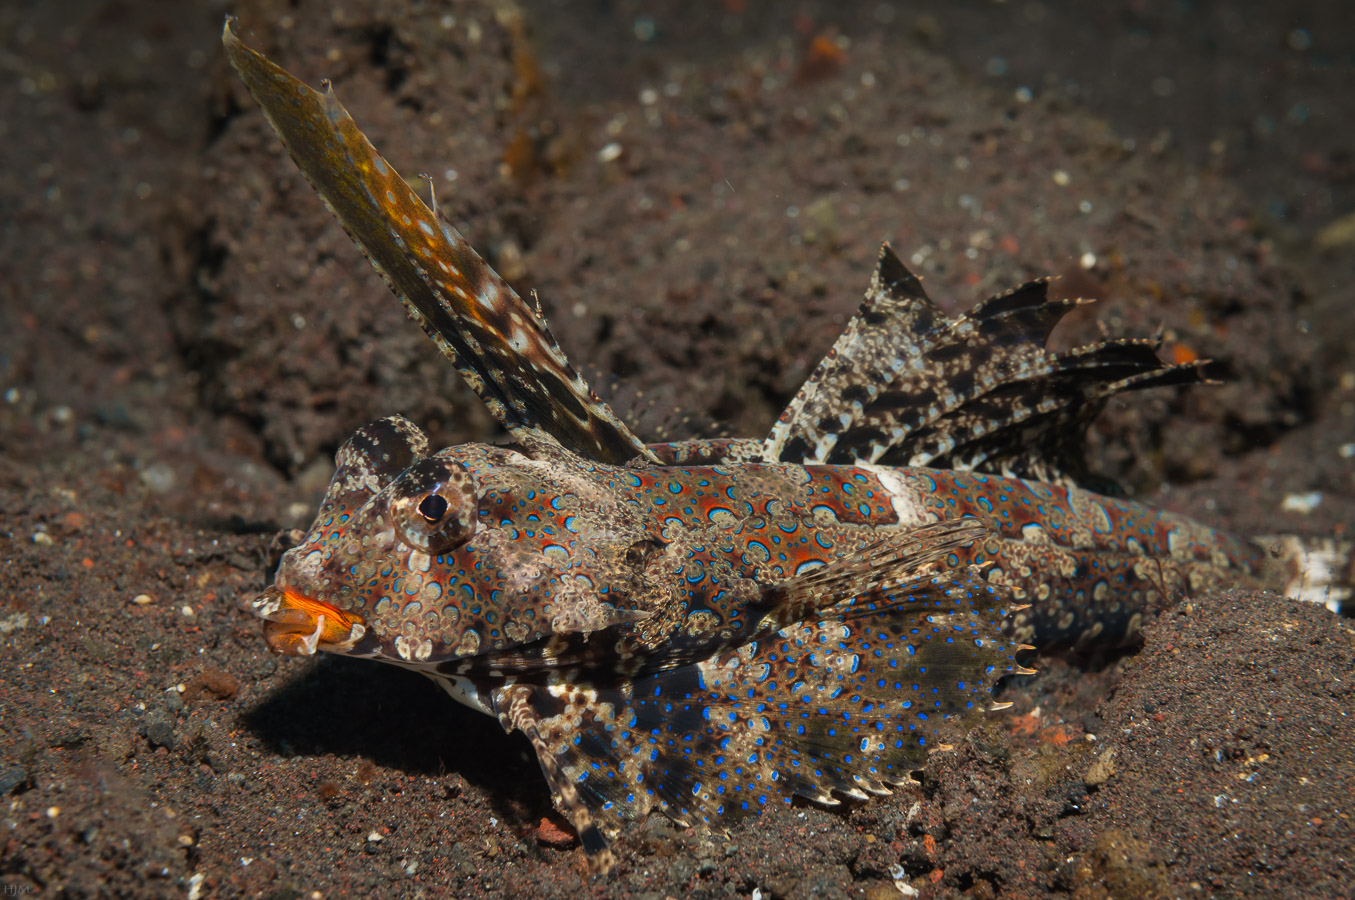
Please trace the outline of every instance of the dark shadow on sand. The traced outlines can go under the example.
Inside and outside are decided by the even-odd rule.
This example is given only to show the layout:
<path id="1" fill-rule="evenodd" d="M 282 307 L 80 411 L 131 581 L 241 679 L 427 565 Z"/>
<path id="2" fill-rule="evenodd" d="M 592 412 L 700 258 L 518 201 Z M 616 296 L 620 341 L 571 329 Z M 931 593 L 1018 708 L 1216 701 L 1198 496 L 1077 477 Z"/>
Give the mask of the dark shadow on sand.
<path id="1" fill-rule="evenodd" d="M 351 757 L 411 775 L 440 776 L 458 772 L 466 782 L 483 788 L 495 804 L 549 808 L 549 792 L 529 742 L 520 734 L 506 734 L 496 720 L 459 704 L 427 678 L 411 671 L 367 661 L 324 656 L 242 714 L 243 724 L 272 750 L 282 755 Z"/>

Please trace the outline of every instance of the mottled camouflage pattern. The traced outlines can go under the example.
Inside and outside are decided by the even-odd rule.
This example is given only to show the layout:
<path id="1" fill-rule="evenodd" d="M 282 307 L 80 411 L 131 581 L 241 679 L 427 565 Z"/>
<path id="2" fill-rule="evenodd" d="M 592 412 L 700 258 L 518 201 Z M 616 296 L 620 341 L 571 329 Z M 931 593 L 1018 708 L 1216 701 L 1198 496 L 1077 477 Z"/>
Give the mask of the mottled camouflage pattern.
<path id="1" fill-rule="evenodd" d="M 1090 300 L 1047 300 L 1047 279 L 1036 280 L 989 299 L 952 321 L 928 298 L 920 282 L 886 245 L 858 313 L 779 419 L 764 444 L 763 457 L 788 461 L 840 463 L 865 462 L 953 469 L 976 469 L 1048 481 L 1068 481 L 1080 466 L 1084 428 L 1109 396 L 1126 390 L 1199 380 L 1201 372 L 1197 365 L 1164 366 L 1148 341 L 1128 339 L 1106 341 L 1057 355 L 1044 349 L 1049 333 L 1069 310 Z"/>
<path id="2" fill-rule="evenodd" d="M 1013 668 L 1013 641 L 1001 635 L 1005 596 L 967 568 L 938 575 L 984 531 L 966 519 L 899 523 L 890 493 L 870 470 L 773 464 L 737 468 L 615 467 L 543 443 L 531 452 L 472 444 L 421 457 L 422 437 L 407 421 L 392 417 L 364 428 L 341 450 L 335 482 L 307 539 L 285 555 L 275 585 L 254 604 L 275 650 L 304 654 L 324 650 L 384 660 L 424 670 L 460 699 L 525 732 L 536 746 L 556 798 L 589 849 L 601 851 L 617 820 L 659 807 L 687 823 L 801 796 L 827 800 L 834 789 L 856 796 L 904 779 L 924 758 L 946 716 L 988 708 L 991 684 Z"/>
<path id="3" fill-rule="evenodd" d="M 554 798 L 599 870 L 614 863 L 608 843 L 623 821 L 660 808 L 679 822 L 697 824 L 803 797 L 827 804 L 888 791 L 992 704 L 989 693 L 1026 641 L 1048 646 L 1125 640 L 1148 612 L 1182 593 L 1260 577 L 1265 559 L 1257 549 L 1187 520 L 1077 487 L 1080 426 L 1116 391 L 1199 378 L 1196 368 L 1163 366 L 1144 341 L 1111 341 L 1056 355 L 1043 349 L 1048 332 L 1072 303 L 1047 301 L 1043 281 L 994 297 L 954 321 L 942 315 L 887 246 L 858 316 L 766 438 L 644 446 L 584 384 L 554 341 L 539 309 L 530 309 L 374 150 L 330 92 L 317 93 L 239 42 L 227 24 L 223 40 L 232 63 L 315 188 L 397 294 L 510 432 L 512 446 L 466 445 L 432 453 L 421 431 L 397 416 L 365 426 L 340 450 L 330 491 L 305 539 L 283 557 L 274 585 L 252 603 L 273 650 L 299 656 L 326 650 L 414 667 L 532 741 Z"/>

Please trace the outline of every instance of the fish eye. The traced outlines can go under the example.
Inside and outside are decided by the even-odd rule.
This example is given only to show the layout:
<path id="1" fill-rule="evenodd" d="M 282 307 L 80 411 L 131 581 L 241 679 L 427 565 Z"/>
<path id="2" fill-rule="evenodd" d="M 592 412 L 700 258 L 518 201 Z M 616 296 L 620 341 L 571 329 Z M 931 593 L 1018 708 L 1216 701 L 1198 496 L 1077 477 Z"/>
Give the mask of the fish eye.
<path id="1" fill-rule="evenodd" d="M 432 456 L 420 461 L 406 470 L 389 488 L 389 511 L 396 535 L 404 545 L 429 554 L 443 553 L 465 543 L 474 535 L 478 524 L 476 486 L 470 473 L 462 465 Z"/>
<path id="2" fill-rule="evenodd" d="M 667 546 L 666 542 L 655 539 L 642 539 L 629 546 L 625 552 L 626 562 L 637 567 L 648 563 L 650 558 Z"/>
<path id="3" fill-rule="evenodd" d="M 428 523 L 436 523 L 445 515 L 449 507 L 448 500 L 436 493 L 430 493 L 421 500 L 416 508 L 418 512 Z"/>

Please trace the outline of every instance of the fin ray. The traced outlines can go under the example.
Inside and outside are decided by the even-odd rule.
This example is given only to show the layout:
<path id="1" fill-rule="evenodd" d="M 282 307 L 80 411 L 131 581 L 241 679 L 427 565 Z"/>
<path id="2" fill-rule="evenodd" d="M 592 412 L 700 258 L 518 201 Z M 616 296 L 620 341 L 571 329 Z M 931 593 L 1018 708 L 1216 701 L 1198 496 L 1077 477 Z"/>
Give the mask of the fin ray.
<path id="1" fill-rule="evenodd" d="M 529 305 L 488 265 L 440 212 L 430 210 L 388 162 L 371 145 L 331 90 L 315 91 L 238 40 L 229 17 L 222 35 L 227 56 L 308 181 L 411 315 L 456 367 L 501 424 L 512 433 L 539 428 L 586 457 L 618 464 L 637 457 L 653 459 L 642 443 L 593 392 L 566 359 L 537 306 Z"/>
<path id="2" fill-rule="evenodd" d="M 835 804 L 836 795 L 861 799 L 904 781 L 944 739 L 956 739 L 990 704 L 991 688 L 1000 677 L 1015 670 L 1016 645 L 1002 635 L 1001 624 L 1008 611 L 1004 595 L 976 574 L 950 573 L 925 579 L 894 592 L 881 603 L 833 606 L 820 615 L 701 661 L 623 681 L 603 682 L 604 676 L 549 685 L 516 685 L 505 690 L 525 699 L 549 777 L 568 786 L 562 804 L 577 803 L 583 812 L 565 809 L 567 817 L 614 832 L 622 819 L 638 818 L 657 807 L 681 823 L 711 823 L 802 797 Z"/>
<path id="3" fill-rule="evenodd" d="M 1157 356 L 1153 342 L 1135 339 L 1111 340 L 1056 354 L 1044 348 L 1051 331 L 1069 311 L 1089 300 L 1048 300 L 1048 279 L 1038 279 L 989 298 L 954 320 L 941 314 L 887 244 L 860 310 L 796 399 L 786 409 L 764 443 L 766 458 L 789 462 L 843 464 L 862 462 L 982 470 L 1067 483 L 1086 474 L 1081 443 L 1087 425 L 1110 396 L 1124 391 L 1205 380 L 1201 364 L 1166 365 Z"/>

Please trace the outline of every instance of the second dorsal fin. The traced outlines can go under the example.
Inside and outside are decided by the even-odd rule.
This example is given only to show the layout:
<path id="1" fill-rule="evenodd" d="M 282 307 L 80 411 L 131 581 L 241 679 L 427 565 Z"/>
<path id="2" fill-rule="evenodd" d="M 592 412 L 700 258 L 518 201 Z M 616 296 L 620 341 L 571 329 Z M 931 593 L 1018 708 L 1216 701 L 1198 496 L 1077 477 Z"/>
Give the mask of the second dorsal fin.
<path id="1" fill-rule="evenodd" d="M 1158 359 L 1150 341 L 1112 340 L 1057 354 L 1044 348 L 1051 331 L 1068 311 L 1088 300 L 1048 300 L 1046 279 L 1032 281 L 985 300 L 960 317 L 948 318 L 927 298 L 919 282 L 886 244 L 862 307 L 763 443 L 764 458 L 788 462 L 845 464 L 863 462 L 982 470 L 1052 481 L 1065 481 L 1083 474 L 1082 439 L 1085 428 L 1109 397 L 1122 391 L 1203 380 L 1201 364 L 1169 365 Z"/>

